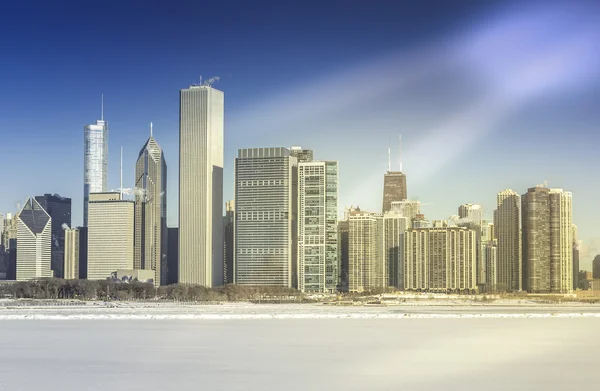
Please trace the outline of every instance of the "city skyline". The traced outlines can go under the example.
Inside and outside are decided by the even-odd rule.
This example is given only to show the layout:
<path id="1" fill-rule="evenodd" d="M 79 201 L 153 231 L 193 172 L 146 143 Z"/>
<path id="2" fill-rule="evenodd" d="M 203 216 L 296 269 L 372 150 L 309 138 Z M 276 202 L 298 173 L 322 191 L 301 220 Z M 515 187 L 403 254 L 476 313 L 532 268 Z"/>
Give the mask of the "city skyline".
<path id="1" fill-rule="evenodd" d="M 293 66 L 298 57 L 294 52 L 260 53 L 269 56 L 260 59 L 261 71 L 256 60 L 233 56 L 246 43 L 250 50 L 258 48 L 250 41 L 241 44 L 214 36 L 225 54 L 221 60 L 211 59 L 194 63 L 194 56 L 182 54 L 195 47 L 187 40 L 170 52 L 165 44 L 158 46 L 156 60 L 144 73 L 138 59 L 124 55 L 120 64 L 101 72 L 96 67 L 74 74 L 57 72 L 56 81 L 40 80 L 36 97 L 15 92 L 30 84 L 28 71 L 28 55 L 11 46 L 13 57 L 6 75 L 0 77 L 14 94 L 3 96 L 0 111 L 0 133 L 3 145 L 16 144 L 21 134 L 34 132 L 37 141 L 28 143 L 26 152 L 31 161 L 16 165 L 22 150 L 6 147 L 0 157 L 3 172 L 0 211 L 17 213 L 16 202 L 22 204 L 29 195 L 55 193 L 73 199 L 73 225 L 82 225 L 82 149 L 81 126 L 95 122 L 100 112 L 99 95 L 105 94 L 105 119 L 111 124 L 107 189 L 119 188 L 118 147 L 124 145 L 125 188 L 135 185 L 131 170 L 150 121 L 156 123 L 165 153 L 173 163 L 177 158 L 177 91 L 202 74 L 221 75 L 218 87 L 228 95 L 224 166 L 224 200 L 233 199 L 233 162 L 237 148 L 301 145 L 315 150 L 316 159 L 339 160 L 340 180 L 339 215 L 346 205 L 359 205 L 363 210 L 379 211 L 389 139 L 404 135 L 404 167 L 410 199 L 419 199 L 427 219 L 448 218 L 459 204 L 474 203 L 484 205 L 485 219 L 491 221 L 497 192 L 510 188 L 521 194 L 534 184 L 547 180 L 551 187 L 566 188 L 574 194 L 573 222 L 578 225 L 583 245 L 581 265 L 588 268 L 595 253 L 600 253 L 600 230 L 594 222 L 600 217 L 594 198 L 600 184 L 595 168 L 595 147 L 600 141 L 593 129 L 600 120 L 592 102 L 597 102 L 598 71 L 593 58 L 568 48 L 591 48 L 587 38 L 580 35 L 595 15 L 573 5 L 573 20 L 562 21 L 561 27 L 573 33 L 555 46 L 543 45 L 532 52 L 542 60 L 554 53 L 561 72 L 551 67 L 528 91 L 538 99 L 540 90 L 548 93 L 533 103 L 512 90 L 510 103 L 501 96 L 489 104 L 472 106 L 482 119 L 463 109 L 462 104 L 472 105 L 473 98 L 488 92 L 480 83 L 519 82 L 520 68 L 531 59 L 526 55 L 536 34 L 522 30 L 524 25 L 533 24 L 542 38 L 553 17 L 571 6 L 553 4 L 544 8 L 479 6 L 475 10 L 464 5 L 441 7 L 438 28 L 419 28 L 415 22 L 396 28 L 398 14 L 375 21 L 368 10 L 349 8 L 352 15 L 363 14 L 365 39 L 356 43 L 360 56 L 340 53 L 356 27 L 354 23 L 334 22 L 350 36 L 338 44 L 339 34 L 326 34 L 316 47 L 287 30 L 266 44 L 289 46 L 290 40 L 305 54 L 327 54 L 318 62 L 305 61 Z M 437 88 L 417 74 L 423 58 L 438 57 L 444 52 L 431 43 L 448 33 L 448 50 L 463 50 L 461 58 L 472 58 L 474 65 L 457 65 L 459 74 L 434 71 Z M 106 55 L 121 49 L 114 39 L 127 28 L 134 10 L 125 9 L 113 32 L 108 32 L 98 50 Z M 523 34 L 523 44 L 510 51 L 486 52 L 481 47 L 507 44 L 497 36 L 502 32 Z M 168 187 L 170 195 L 168 226 L 177 226 L 177 167 L 171 171 Z M 51 172 L 30 170 L 51 146 L 59 169 Z M 472 18 L 473 34 L 457 31 L 451 19 L 465 12 Z M 427 17 L 424 8 L 408 7 L 400 18 Z M 136 35 L 133 44 L 145 49 L 154 32 L 143 29 L 148 38 Z M 20 27 L 9 24 L 6 37 L 31 23 L 43 23 L 34 15 Z M 419 50 L 394 37 L 407 34 L 415 37 Z M 440 149 L 438 130 L 455 135 L 456 139 L 443 139 L 445 148 Z M 48 37 L 61 37 L 61 28 L 48 26 Z M 559 47 L 566 47 L 576 62 L 563 59 Z M 171 66 L 171 55 L 181 55 L 186 61 Z M 90 29 L 82 28 L 82 36 L 99 39 Z M 61 60 L 50 58 L 48 66 L 60 68 Z M 350 93 L 359 83 L 363 91 L 356 97 Z M 281 22 L 269 22 L 268 29 L 282 28 Z M 518 112 L 507 112 L 506 104 L 515 104 Z M 597 37 L 597 28 L 590 27 L 590 40 Z M 477 78 L 464 75 L 475 66 Z M 94 61 L 104 65 L 106 56 L 98 56 Z M 233 19 L 243 27 L 245 22 L 234 14 Z M 387 33 L 377 33 L 381 26 L 387 26 Z M 317 25 L 316 34 L 327 32 Z M 135 99 L 147 91 L 148 98 Z M 140 25 L 134 16 L 131 26 Z M 450 80 L 460 81 L 461 89 Z M 158 73 L 170 76 L 154 78 Z M 408 75 L 410 84 L 400 75 Z M 480 61 L 489 56 L 490 63 Z"/>

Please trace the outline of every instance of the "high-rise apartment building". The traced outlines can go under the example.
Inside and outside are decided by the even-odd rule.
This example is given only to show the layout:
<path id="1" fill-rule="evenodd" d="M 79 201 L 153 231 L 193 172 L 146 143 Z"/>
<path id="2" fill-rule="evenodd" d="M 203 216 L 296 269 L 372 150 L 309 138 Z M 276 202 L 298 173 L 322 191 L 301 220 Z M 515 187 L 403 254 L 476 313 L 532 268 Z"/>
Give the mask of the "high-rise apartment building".
<path id="1" fill-rule="evenodd" d="M 484 260 L 482 234 L 483 236 L 483 217 L 484 211 L 482 206 L 478 204 L 464 204 L 459 206 L 458 211 L 458 225 L 467 227 L 476 231 L 476 254 L 477 276 L 477 283 L 482 284 L 485 278 L 485 264 Z"/>
<path id="2" fill-rule="evenodd" d="M 225 213 L 223 225 L 224 229 L 224 275 L 225 277 L 224 284 L 230 284 L 234 282 L 234 275 L 233 277 L 234 269 L 234 232 L 235 210 L 235 200 L 226 201 L 225 209 Z"/>
<path id="3" fill-rule="evenodd" d="M 484 243 L 483 250 L 483 255 L 484 257 L 486 274 L 485 275 L 484 288 L 486 292 L 496 292 L 498 283 L 497 276 L 497 240 L 493 239 L 488 241 Z"/>
<path id="4" fill-rule="evenodd" d="M 55 194 L 45 194 L 42 196 L 35 196 L 36 200 L 50 216 L 52 221 L 52 238 L 51 261 L 51 267 L 53 271 L 54 277 L 60 278 L 64 278 L 64 262 L 65 240 L 65 229 L 71 228 L 71 199 Z"/>
<path id="5" fill-rule="evenodd" d="M 423 228 L 414 228 L 407 231 L 405 235 L 404 256 L 404 289 L 409 290 L 438 292 L 472 292 L 477 290 L 476 271 L 476 234 L 474 230 L 463 227 L 451 227 L 446 224 L 438 223 L 437 227 Z"/>
<path id="6" fill-rule="evenodd" d="M 143 270 L 154 270 L 155 274 L 153 279 L 155 286 L 168 284 L 167 267 L 167 252 L 168 242 L 166 221 L 167 207 L 167 167 L 162 149 L 151 134 L 149 138 L 139 153 L 135 170 L 135 184 L 137 190 L 135 194 L 135 216 L 134 269 Z"/>
<path id="7" fill-rule="evenodd" d="M 87 278 L 91 280 L 103 280 L 109 277 L 118 270 L 133 270 L 134 256 L 134 201 L 123 200 L 119 192 L 90 193 L 87 245 L 88 249 L 87 264 Z"/>
<path id="8" fill-rule="evenodd" d="M 64 279 L 79 279 L 80 245 L 80 231 L 76 228 L 69 228 L 65 230 L 65 239 L 64 262 Z"/>
<path id="9" fill-rule="evenodd" d="M 96 121 L 96 123 L 84 126 L 84 222 L 85 227 L 88 223 L 88 205 L 90 193 L 107 191 L 108 151 L 108 125 L 104 118 L 103 101 L 102 108 L 101 119 Z"/>
<path id="10" fill-rule="evenodd" d="M 21 281 L 25 281 L 37 278 L 52 277 L 51 259 L 52 222 L 50 216 L 38 202 L 33 197 L 28 199 L 23 207 L 17 216 L 17 236 L 18 250 L 16 260 L 16 280 Z"/>
<path id="11" fill-rule="evenodd" d="M 168 237 L 168 244 L 167 248 L 168 252 L 167 258 L 168 266 L 168 283 L 173 284 L 178 283 L 178 264 L 179 266 L 178 257 L 178 245 L 179 241 L 178 234 L 179 230 L 178 227 L 167 227 Z"/>
<path id="12" fill-rule="evenodd" d="M 530 189 L 522 197 L 523 229 L 523 260 L 524 288 L 533 293 L 567 293 L 572 291 L 573 287 L 572 269 L 573 265 L 572 197 L 570 192 L 565 192 L 561 189 L 550 189 L 539 186 Z"/>
<path id="13" fill-rule="evenodd" d="M 573 223 L 572 228 L 573 251 L 572 256 L 573 260 L 572 264 L 573 264 L 572 270 L 573 286 L 573 290 L 578 289 L 579 283 L 579 247 L 578 234 L 578 230 L 577 226 Z"/>
<path id="14" fill-rule="evenodd" d="M 249 285 L 272 285 L 292 287 L 297 283 L 297 226 L 298 170 L 297 159 L 291 155 L 287 148 L 276 147 L 272 148 L 262 148 L 240 149 L 235 160 L 234 175 L 235 207 L 234 240 L 234 275 L 235 283 Z"/>
<path id="15" fill-rule="evenodd" d="M 179 170 L 179 258 L 178 279 L 180 283 L 197 284 L 209 287 L 222 284 L 224 280 L 223 271 L 223 164 L 224 93 L 207 85 L 193 85 L 180 91 Z"/>
<path id="16" fill-rule="evenodd" d="M 348 219 L 349 223 L 348 248 L 349 246 L 349 292 L 365 292 L 384 289 L 388 288 L 389 278 L 385 257 L 383 253 L 383 215 L 364 211 L 355 211 L 350 214 Z"/>
<path id="17" fill-rule="evenodd" d="M 338 235 L 337 231 L 338 189 L 338 161 L 307 161 L 299 163 L 298 170 L 298 287 L 302 292 L 329 293 L 335 292 L 338 284 Z"/>
<path id="18" fill-rule="evenodd" d="M 520 195 L 509 189 L 498 193 L 497 198 L 497 208 L 494 212 L 494 231 L 495 237 L 498 241 L 497 248 L 497 289 L 503 291 L 521 291 L 523 274 L 522 269 L 522 254 L 521 247 L 522 243 L 521 226 L 521 200 Z"/>

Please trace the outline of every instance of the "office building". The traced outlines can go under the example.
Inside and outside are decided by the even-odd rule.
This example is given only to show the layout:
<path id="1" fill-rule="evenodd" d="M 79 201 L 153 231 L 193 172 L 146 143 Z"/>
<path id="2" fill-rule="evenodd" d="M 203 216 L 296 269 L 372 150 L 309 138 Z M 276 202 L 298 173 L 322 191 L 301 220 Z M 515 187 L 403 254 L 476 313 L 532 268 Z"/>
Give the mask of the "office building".
<path id="1" fill-rule="evenodd" d="M 179 230 L 178 227 L 167 227 L 168 237 L 168 244 L 167 249 L 168 253 L 167 258 L 168 268 L 168 284 L 174 284 L 178 283 L 178 254 L 179 246 L 178 248 L 179 238 L 178 234 Z"/>
<path id="2" fill-rule="evenodd" d="M 523 228 L 523 268 L 525 289 L 532 293 L 570 293 L 573 288 L 573 258 L 572 194 L 559 189 L 549 189 L 545 187 L 538 186 L 530 189 L 522 198 Z"/>
<path id="3" fill-rule="evenodd" d="M 224 118 L 224 93 L 207 85 L 194 85 L 180 91 L 179 170 L 179 256 L 178 279 L 179 283 L 194 284 L 210 287 L 222 284 L 224 280 L 223 271 L 223 140 Z"/>
<path id="4" fill-rule="evenodd" d="M 167 209 L 167 167 L 162 149 L 153 137 L 151 124 L 151 135 L 139 153 L 135 168 L 135 216 L 134 269 L 141 270 L 154 270 L 155 274 L 153 280 L 156 285 L 166 285 L 168 281 L 167 268 L 167 250 L 168 242 L 166 221 Z"/>
<path id="5" fill-rule="evenodd" d="M 108 124 L 104 119 L 103 100 L 102 102 L 101 119 L 92 124 L 84 126 L 84 215 L 84 226 L 88 225 L 88 204 L 90 194 L 96 192 L 107 192 L 108 154 Z"/>
<path id="6" fill-rule="evenodd" d="M 51 217 L 52 225 L 52 238 L 51 261 L 51 266 L 55 278 L 64 278 L 65 229 L 71 227 L 71 199 L 55 194 L 45 194 L 42 196 L 36 196 L 35 199 Z"/>
<path id="7" fill-rule="evenodd" d="M 313 150 L 308 149 L 304 149 L 298 146 L 294 146 L 290 148 L 290 156 L 292 156 L 296 158 L 298 163 L 311 162 L 313 161 Z"/>
<path id="8" fill-rule="evenodd" d="M 224 232 L 224 274 L 225 278 L 224 283 L 229 284 L 233 283 L 234 279 L 233 275 L 234 271 L 233 258 L 234 260 L 234 231 L 235 209 L 235 200 L 231 200 L 225 203 L 225 214 L 223 222 Z"/>
<path id="9" fill-rule="evenodd" d="M 17 236 L 18 250 L 16 260 L 16 280 L 21 281 L 25 281 L 38 278 L 48 278 L 53 276 L 51 268 L 51 252 L 52 224 L 50 215 L 44 209 L 32 196 L 27 201 L 17 216 Z"/>
<path id="10" fill-rule="evenodd" d="M 388 288 L 389 279 L 388 268 L 386 262 L 386 258 L 383 253 L 383 215 L 364 211 L 357 211 L 350 214 L 349 219 L 349 233 L 348 237 L 349 247 L 349 292 L 358 292 L 381 291 Z"/>
<path id="11" fill-rule="evenodd" d="M 91 280 L 104 280 L 111 277 L 112 273 L 122 269 L 129 270 L 133 269 L 134 257 L 134 201 L 123 200 L 119 192 L 90 193 L 88 213 L 88 233 L 87 278 Z"/>
<path id="12" fill-rule="evenodd" d="M 392 202 L 406 200 L 407 196 L 406 177 L 404 173 L 399 171 L 388 171 L 384 176 L 383 204 L 382 209 L 383 213 L 390 211 L 391 209 Z"/>
<path id="13" fill-rule="evenodd" d="M 240 149 L 235 160 L 234 175 L 235 206 L 234 241 L 234 283 L 248 285 L 271 285 L 291 287 L 297 285 L 297 200 L 298 196 L 297 171 L 298 167 L 296 158 L 292 156 L 286 147 Z"/>
<path id="14" fill-rule="evenodd" d="M 407 231 L 405 235 L 404 256 L 404 289 L 415 291 L 442 292 L 459 292 L 472 293 L 477 291 L 476 270 L 476 234 L 474 230 L 464 227 L 452 227 L 442 223 L 436 223 L 437 227 L 423 228 L 414 228 Z"/>
<path id="15" fill-rule="evenodd" d="M 17 233 L 17 216 L 11 213 L 7 213 L 4 221 L 2 239 L 0 244 L 4 246 L 5 251 L 9 251 L 13 247 L 16 245 Z"/>
<path id="16" fill-rule="evenodd" d="M 322 293 L 335 293 L 338 283 L 338 235 L 337 231 L 338 189 L 338 161 L 309 161 L 298 164 L 298 289 L 303 292 Z"/>
<path id="17" fill-rule="evenodd" d="M 497 286 L 498 282 L 497 277 L 497 241 L 495 238 L 484 243 L 483 248 L 483 256 L 485 264 L 485 279 L 483 284 L 485 292 L 493 293 L 497 291 Z"/>
<path id="18" fill-rule="evenodd" d="M 596 255 L 593 260 L 592 263 L 592 275 L 593 279 L 600 279 L 600 255 Z"/>
<path id="19" fill-rule="evenodd" d="M 79 247 L 80 239 L 80 234 L 78 228 L 69 228 L 65 230 L 65 239 L 64 262 L 64 279 L 79 279 L 79 261 L 80 245 Z"/>
<path id="20" fill-rule="evenodd" d="M 494 212 L 494 231 L 495 237 L 498 241 L 497 248 L 497 289 L 501 291 L 507 291 L 514 292 L 522 290 L 522 280 L 523 276 L 522 267 L 522 254 L 521 247 L 522 243 L 521 228 L 521 200 L 519 195 L 510 189 L 507 189 L 497 194 L 497 208 Z"/>
<path id="21" fill-rule="evenodd" d="M 420 214 L 420 202 L 412 200 L 404 200 L 400 201 L 393 201 L 391 204 L 391 212 L 407 218 L 408 228 L 412 228 L 412 222 L 415 217 Z"/>

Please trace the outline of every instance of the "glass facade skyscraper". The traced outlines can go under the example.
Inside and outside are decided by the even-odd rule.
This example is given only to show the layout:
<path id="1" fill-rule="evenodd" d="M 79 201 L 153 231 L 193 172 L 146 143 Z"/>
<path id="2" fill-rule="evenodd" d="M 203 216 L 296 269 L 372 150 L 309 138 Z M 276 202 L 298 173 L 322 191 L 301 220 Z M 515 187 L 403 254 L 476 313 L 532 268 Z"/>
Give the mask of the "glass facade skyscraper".
<path id="1" fill-rule="evenodd" d="M 84 222 L 84 226 L 88 226 L 88 210 L 89 194 L 97 192 L 107 192 L 107 173 L 108 151 L 108 124 L 105 120 L 102 119 L 95 122 L 97 123 L 84 126 Z"/>

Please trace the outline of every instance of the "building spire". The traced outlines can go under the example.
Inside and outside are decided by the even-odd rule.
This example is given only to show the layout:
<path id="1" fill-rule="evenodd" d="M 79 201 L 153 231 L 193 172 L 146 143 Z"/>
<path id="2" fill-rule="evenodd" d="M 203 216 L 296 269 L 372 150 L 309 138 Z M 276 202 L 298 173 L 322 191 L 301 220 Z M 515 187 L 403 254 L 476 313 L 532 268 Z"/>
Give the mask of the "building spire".
<path id="1" fill-rule="evenodd" d="M 150 137 L 153 137 L 153 125 L 151 121 L 150 124 Z"/>
<path id="2" fill-rule="evenodd" d="M 123 148 L 121 145 L 120 162 L 120 189 L 119 187 L 120 194 L 120 198 L 122 201 L 123 195 Z"/>
<path id="3" fill-rule="evenodd" d="M 104 111 L 103 96 L 103 92 L 101 95 L 101 119 L 103 122 L 104 118 Z"/>
<path id="4" fill-rule="evenodd" d="M 403 169 L 402 151 L 402 135 L 400 135 L 399 138 L 399 169 L 401 173 Z"/>

